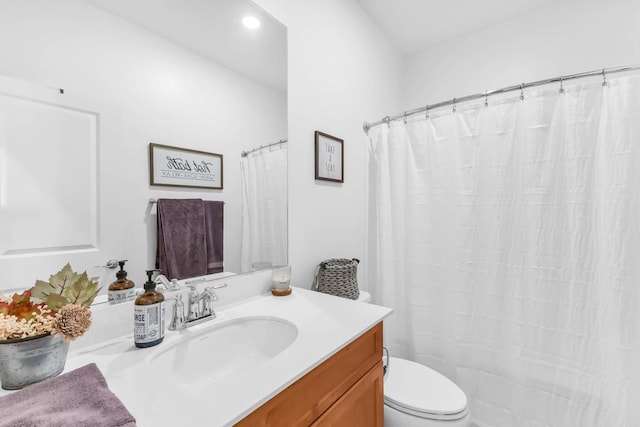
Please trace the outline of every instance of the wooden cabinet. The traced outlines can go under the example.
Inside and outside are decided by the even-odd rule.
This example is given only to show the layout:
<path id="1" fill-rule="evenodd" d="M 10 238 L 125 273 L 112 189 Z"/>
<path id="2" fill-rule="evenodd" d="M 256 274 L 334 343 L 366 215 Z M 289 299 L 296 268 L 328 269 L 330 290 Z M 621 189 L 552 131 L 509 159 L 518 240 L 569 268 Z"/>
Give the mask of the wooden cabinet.
<path id="1" fill-rule="evenodd" d="M 384 406 L 383 408 L 383 389 L 382 360 L 375 367 L 368 372 L 349 390 L 312 424 L 312 427 L 346 426 L 351 427 L 383 427 Z"/>
<path id="2" fill-rule="evenodd" d="M 237 427 L 279 427 L 308 426 L 383 427 L 383 388 L 382 349 L 382 324 L 379 323 L 361 336 L 260 407 L 236 424 Z"/>

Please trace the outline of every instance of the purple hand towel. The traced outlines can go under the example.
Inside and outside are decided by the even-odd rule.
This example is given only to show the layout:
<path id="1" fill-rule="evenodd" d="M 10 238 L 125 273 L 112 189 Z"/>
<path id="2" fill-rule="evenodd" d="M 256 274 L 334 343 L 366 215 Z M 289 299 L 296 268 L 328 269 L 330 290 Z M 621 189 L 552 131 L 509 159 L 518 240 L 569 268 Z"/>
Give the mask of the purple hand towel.
<path id="1" fill-rule="evenodd" d="M 170 279 L 180 279 L 199 276 L 207 274 L 207 256 L 204 205 L 202 199 L 158 199 L 157 204 L 157 224 L 158 228 L 156 266 L 165 275 Z"/>
<path id="2" fill-rule="evenodd" d="M 116 396 L 109 389 L 105 379 L 95 364 L 90 364 L 61 375 L 27 387 L 0 399 L 0 407 L 2 411 L 0 418 L 0 427 L 65 427 L 69 426 L 80 427 L 136 427 L 135 419 Z"/>
<path id="3" fill-rule="evenodd" d="M 224 202 L 218 201 L 204 201 L 206 232 L 207 268 L 207 274 L 218 273 L 223 271 L 224 267 L 223 263 L 224 259 L 223 255 L 224 225 Z"/>

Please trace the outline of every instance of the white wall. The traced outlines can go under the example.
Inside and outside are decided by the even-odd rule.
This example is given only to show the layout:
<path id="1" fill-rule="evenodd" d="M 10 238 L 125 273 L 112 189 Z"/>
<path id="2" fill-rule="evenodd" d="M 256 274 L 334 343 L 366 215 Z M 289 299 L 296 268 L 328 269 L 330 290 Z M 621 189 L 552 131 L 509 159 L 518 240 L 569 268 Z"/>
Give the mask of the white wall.
<path id="1" fill-rule="evenodd" d="M 402 109 L 408 110 L 454 98 L 526 82 L 609 67 L 614 67 L 640 63 L 640 2 L 633 0 L 588 0 L 584 1 L 570 0 L 554 2 L 525 16 L 438 45 L 407 57 L 403 68 Z"/>
<path id="2" fill-rule="evenodd" d="M 114 258 L 128 258 L 130 278 L 142 285 L 145 270 L 154 265 L 155 257 L 155 208 L 149 208 L 148 199 L 162 197 L 199 197 L 204 199 L 225 201 L 225 268 L 232 271 L 239 270 L 241 202 L 239 162 L 242 150 L 276 141 L 286 136 L 286 95 L 226 69 L 82 1 L 74 0 L 0 1 L 0 74 L 65 89 L 67 93 L 92 99 L 105 106 L 103 125 L 110 127 L 107 138 L 101 142 L 100 202 L 106 226 L 101 239 L 117 242 L 118 251 L 108 256 Z M 224 190 L 180 190 L 149 186 L 148 167 L 148 146 L 150 142 L 216 152 L 224 155 Z M 31 286 L 35 279 L 48 277 L 32 271 L 24 273 L 25 282 L 2 287 Z M 74 269 L 94 274 L 93 265 L 75 265 Z M 35 257 L 32 264 L 36 270 L 39 260 Z"/>
<path id="3" fill-rule="evenodd" d="M 322 260 L 335 257 L 358 258 L 365 262 L 366 220 L 365 203 L 366 186 L 365 167 L 366 149 L 362 123 L 399 109 L 400 54 L 354 0 L 256 0 L 268 11 L 288 27 L 289 171 L 289 255 L 294 285 L 306 287 L 311 285 L 315 266 Z M 345 140 L 344 184 L 337 184 L 314 180 L 314 133 L 316 129 Z M 364 264 L 359 270 L 359 281 L 364 286 L 363 272 Z"/>

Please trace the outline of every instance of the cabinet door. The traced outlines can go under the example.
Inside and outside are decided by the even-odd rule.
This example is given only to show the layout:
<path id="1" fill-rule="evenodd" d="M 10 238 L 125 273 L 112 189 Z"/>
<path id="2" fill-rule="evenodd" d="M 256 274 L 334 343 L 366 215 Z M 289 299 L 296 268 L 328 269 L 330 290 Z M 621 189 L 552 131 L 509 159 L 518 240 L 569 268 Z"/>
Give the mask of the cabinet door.
<path id="1" fill-rule="evenodd" d="M 383 372 L 382 361 L 381 361 L 366 374 L 346 393 L 313 424 L 312 427 L 382 427 L 384 423 L 383 378 Z"/>

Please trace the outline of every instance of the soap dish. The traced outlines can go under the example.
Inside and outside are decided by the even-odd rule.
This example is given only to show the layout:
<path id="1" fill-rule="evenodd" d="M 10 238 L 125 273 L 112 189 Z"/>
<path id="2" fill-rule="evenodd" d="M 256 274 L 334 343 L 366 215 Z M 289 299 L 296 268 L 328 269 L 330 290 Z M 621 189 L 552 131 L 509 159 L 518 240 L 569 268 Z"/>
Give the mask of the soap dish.
<path id="1" fill-rule="evenodd" d="M 272 287 L 271 291 L 274 296 L 286 296 L 291 294 L 292 290 L 291 286 L 286 289 L 273 289 Z"/>

